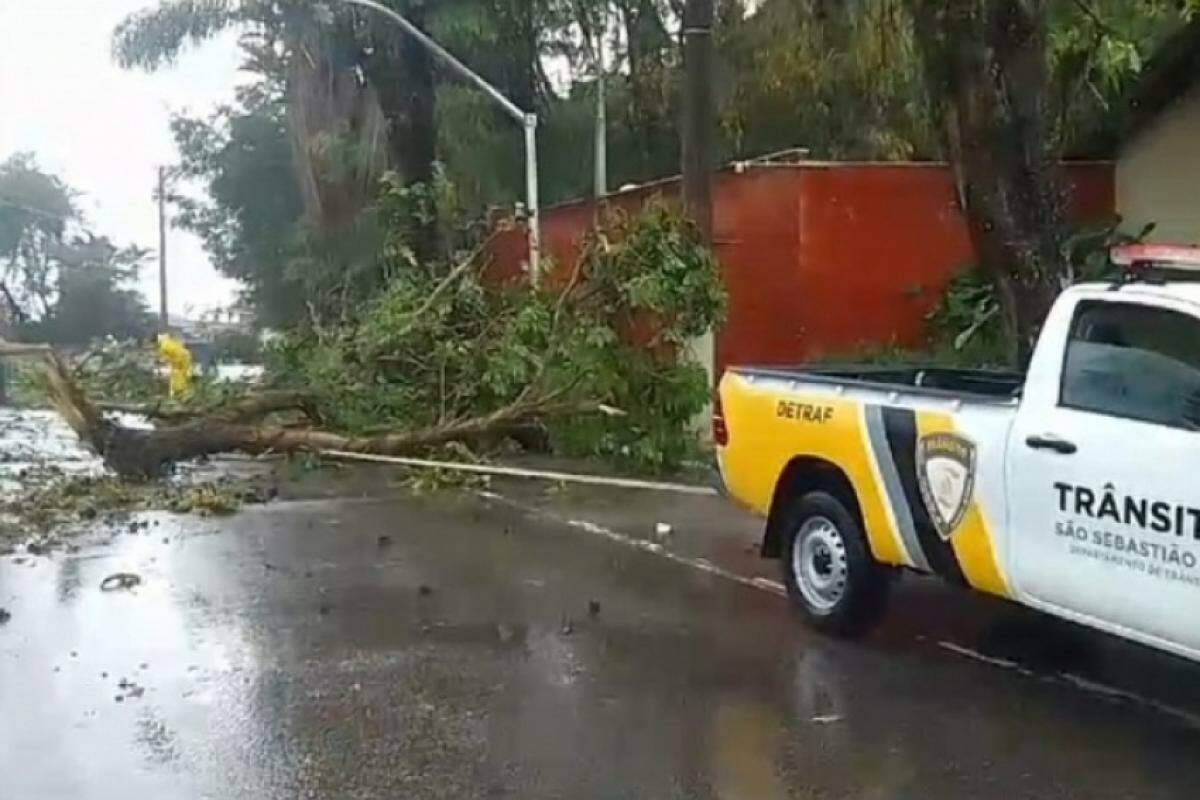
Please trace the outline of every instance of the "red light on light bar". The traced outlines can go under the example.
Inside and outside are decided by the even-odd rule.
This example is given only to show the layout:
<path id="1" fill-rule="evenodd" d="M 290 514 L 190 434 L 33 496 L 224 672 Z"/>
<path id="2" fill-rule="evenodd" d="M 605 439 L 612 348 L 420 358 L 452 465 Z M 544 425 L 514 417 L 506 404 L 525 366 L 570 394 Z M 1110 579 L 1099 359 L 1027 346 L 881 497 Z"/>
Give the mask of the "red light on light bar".
<path id="1" fill-rule="evenodd" d="M 1113 263 L 1122 266 L 1129 266 L 1142 263 L 1167 266 L 1200 267 L 1200 246 L 1143 244 L 1132 244 L 1113 247 L 1110 253 Z"/>

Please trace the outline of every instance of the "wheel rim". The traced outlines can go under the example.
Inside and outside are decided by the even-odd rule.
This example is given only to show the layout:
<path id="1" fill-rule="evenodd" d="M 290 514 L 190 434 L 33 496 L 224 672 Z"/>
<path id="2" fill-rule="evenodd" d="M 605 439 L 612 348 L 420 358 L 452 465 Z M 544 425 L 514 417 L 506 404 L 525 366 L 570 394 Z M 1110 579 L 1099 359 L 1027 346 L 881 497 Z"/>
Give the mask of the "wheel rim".
<path id="1" fill-rule="evenodd" d="M 805 520 L 797 532 L 792 552 L 792 566 L 797 586 L 808 604 L 819 611 L 829 611 L 837 605 L 845 593 L 848 577 L 848 567 L 844 541 L 835 524 L 826 517 L 816 516 Z"/>

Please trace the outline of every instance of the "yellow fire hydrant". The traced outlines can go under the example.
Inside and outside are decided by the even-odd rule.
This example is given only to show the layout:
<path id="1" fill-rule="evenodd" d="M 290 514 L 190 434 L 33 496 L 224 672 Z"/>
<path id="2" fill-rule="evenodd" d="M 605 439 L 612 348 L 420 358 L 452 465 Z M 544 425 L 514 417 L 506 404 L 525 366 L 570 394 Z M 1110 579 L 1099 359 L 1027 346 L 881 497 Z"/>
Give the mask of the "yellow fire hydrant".
<path id="1" fill-rule="evenodd" d="M 157 338 L 158 356 L 169 365 L 169 396 L 173 398 L 185 396 L 190 390 L 192 375 L 192 355 L 182 341 L 168 334 L 159 334 Z"/>

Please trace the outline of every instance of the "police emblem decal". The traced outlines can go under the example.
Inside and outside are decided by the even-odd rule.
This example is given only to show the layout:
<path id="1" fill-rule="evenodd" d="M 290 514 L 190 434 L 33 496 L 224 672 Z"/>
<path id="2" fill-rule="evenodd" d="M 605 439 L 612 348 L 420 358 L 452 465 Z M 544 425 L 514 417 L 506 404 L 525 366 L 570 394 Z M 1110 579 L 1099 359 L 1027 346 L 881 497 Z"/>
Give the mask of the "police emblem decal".
<path id="1" fill-rule="evenodd" d="M 943 540 L 949 541 L 960 524 L 972 500 L 975 480 L 976 448 L 972 441 L 956 433 L 940 432 L 926 435 L 918 439 L 916 450 L 916 464 L 920 492 L 932 522 Z"/>

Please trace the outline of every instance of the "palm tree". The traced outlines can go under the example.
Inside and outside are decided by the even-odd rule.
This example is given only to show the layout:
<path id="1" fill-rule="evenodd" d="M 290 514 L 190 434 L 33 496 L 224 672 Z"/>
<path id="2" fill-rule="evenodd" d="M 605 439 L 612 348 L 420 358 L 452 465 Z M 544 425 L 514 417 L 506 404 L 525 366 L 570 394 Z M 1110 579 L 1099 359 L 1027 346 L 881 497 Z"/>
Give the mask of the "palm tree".
<path id="1" fill-rule="evenodd" d="M 435 135 L 432 66 L 423 48 L 392 30 L 376 32 L 354 8 L 332 8 L 298 0 L 162 0 L 158 5 L 130 15 L 113 31 L 113 56 L 122 67 L 153 71 L 173 65 L 184 51 L 229 30 L 239 31 L 247 68 L 279 88 L 286 99 L 298 185 L 305 202 L 307 221 L 320 231 L 340 230 L 353 221 L 372 199 L 376 179 L 385 167 L 397 170 L 407 183 L 428 182 L 432 176 Z M 421 13 L 409 17 L 421 26 Z"/>

